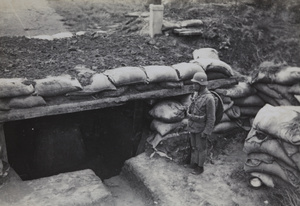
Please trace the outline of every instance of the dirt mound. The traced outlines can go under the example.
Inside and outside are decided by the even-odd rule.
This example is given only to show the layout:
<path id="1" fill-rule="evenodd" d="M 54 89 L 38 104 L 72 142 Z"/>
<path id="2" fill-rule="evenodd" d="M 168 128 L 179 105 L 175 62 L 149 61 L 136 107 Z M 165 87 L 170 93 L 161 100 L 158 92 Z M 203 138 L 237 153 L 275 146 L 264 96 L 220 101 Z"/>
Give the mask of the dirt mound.
<path id="1" fill-rule="evenodd" d="M 77 36 L 66 39 L 59 39 L 51 41 L 46 40 L 30 39 L 23 37 L 0 37 L 0 53 L 1 57 L 0 66 L 0 76 L 9 78 L 16 77 L 41 78 L 50 75 L 59 75 L 65 73 L 75 75 L 74 67 L 79 64 L 85 65 L 91 69 L 98 72 L 113 68 L 125 66 L 169 65 L 192 60 L 192 51 L 189 47 L 178 45 L 177 40 L 171 41 L 168 37 L 163 36 L 154 40 L 147 37 L 143 37 L 138 35 L 114 33 L 102 33 L 90 32 L 83 36 Z"/>
<path id="2" fill-rule="evenodd" d="M 101 71 L 122 66 L 169 65 L 181 62 L 186 62 L 192 59 L 192 50 L 209 46 L 218 50 L 220 58 L 241 73 L 248 74 L 255 70 L 262 61 L 286 62 L 292 66 L 300 65 L 299 55 L 300 51 L 300 18 L 297 14 L 297 6 L 284 8 L 280 11 L 278 7 L 273 7 L 268 10 L 247 5 L 223 4 L 189 4 L 183 5 L 176 3 L 165 5 L 164 16 L 166 20 L 177 21 L 191 19 L 200 19 L 204 22 L 202 35 L 193 37 L 179 37 L 168 31 L 163 35 L 153 39 L 137 34 L 147 25 L 147 19 L 140 17 L 125 17 L 126 12 L 137 11 L 143 12 L 148 11 L 148 7 L 138 1 L 134 1 L 130 4 L 103 3 L 103 1 L 95 1 L 83 3 L 77 0 L 71 1 L 58 0 L 48 2 L 63 17 L 63 21 L 70 31 L 89 31 L 87 35 L 53 41 L 30 39 L 22 37 L 0 37 L 0 54 L 1 58 L 0 67 L 0 77 L 13 77 L 22 76 L 36 78 L 64 73 L 74 74 L 73 68 L 79 64 L 84 64 L 96 71 Z"/>

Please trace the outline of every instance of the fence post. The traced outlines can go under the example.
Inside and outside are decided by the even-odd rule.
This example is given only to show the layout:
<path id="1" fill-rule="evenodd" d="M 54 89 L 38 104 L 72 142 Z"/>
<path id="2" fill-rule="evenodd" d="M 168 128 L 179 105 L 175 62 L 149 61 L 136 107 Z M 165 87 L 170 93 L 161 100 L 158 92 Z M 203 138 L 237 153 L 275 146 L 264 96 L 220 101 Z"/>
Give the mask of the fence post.
<path id="1" fill-rule="evenodd" d="M 164 6 L 162 5 L 158 5 L 150 4 L 150 21 L 149 30 L 151 38 L 152 38 L 157 34 L 161 34 L 162 32 L 163 15 Z"/>

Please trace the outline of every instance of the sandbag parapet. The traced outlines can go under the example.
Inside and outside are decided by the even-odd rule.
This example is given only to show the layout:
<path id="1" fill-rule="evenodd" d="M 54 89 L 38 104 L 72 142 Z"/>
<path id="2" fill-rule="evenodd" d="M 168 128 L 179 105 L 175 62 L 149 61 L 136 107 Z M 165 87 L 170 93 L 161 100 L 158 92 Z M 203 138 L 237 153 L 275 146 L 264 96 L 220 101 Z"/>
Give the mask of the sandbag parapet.
<path id="1" fill-rule="evenodd" d="M 242 75 L 232 69 L 230 65 L 221 60 L 218 55 L 218 51 L 212 48 L 200 48 L 193 52 L 194 59 L 189 62 L 184 62 L 178 63 L 168 66 L 158 65 L 154 65 L 134 67 L 126 66 L 103 71 L 99 73 L 85 66 L 77 66 L 73 69 L 76 71 L 76 78 L 66 75 L 33 80 L 20 79 L 0 79 L 0 110 L 5 111 L 17 108 L 24 108 L 49 105 L 53 103 L 52 99 L 59 97 L 65 97 L 57 104 L 73 101 L 83 101 L 89 97 L 99 99 L 109 97 L 116 97 L 127 94 L 164 89 L 181 88 L 192 83 L 191 80 L 196 72 L 205 72 L 208 77 L 208 88 L 216 92 L 221 96 L 224 103 L 225 111 L 226 115 L 217 127 L 216 132 L 221 133 L 232 128 L 242 128 L 248 130 L 252 120 L 260 109 L 267 103 L 276 106 L 298 106 L 300 97 L 299 83 L 293 83 L 298 81 L 298 67 L 290 67 L 285 65 L 282 70 L 278 69 L 264 69 L 259 73 L 250 78 L 246 77 L 241 78 Z M 283 85 L 290 78 L 285 74 L 286 70 L 291 77 L 293 84 Z M 271 77 L 280 79 L 269 81 Z M 25 104 L 21 105 L 22 97 Z"/>
<path id="2" fill-rule="evenodd" d="M 300 79 L 300 67 L 294 66 L 290 66 L 285 63 L 276 63 L 272 61 L 265 61 L 260 64 L 256 71 L 251 72 L 251 83 L 258 91 L 258 95 L 266 102 L 274 106 L 289 106 L 293 105 L 296 106 L 300 106 L 300 97 L 299 99 L 300 89 L 299 85 Z"/>
<path id="3" fill-rule="evenodd" d="M 5 111 L 16 108 L 26 108 L 47 105 L 48 100 L 62 96 L 66 96 L 65 101 L 72 101 L 85 96 L 97 95 L 97 98 L 102 98 L 122 95 L 126 93 L 128 87 L 133 88 L 138 92 L 149 90 L 167 89 L 174 88 L 182 88 L 186 83 L 186 81 L 190 80 L 196 72 L 204 72 L 204 70 L 199 64 L 183 62 L 169 66 L 164 66 L 156 65 L 136 67 L 122 67 L 104 71 L 105 72 L 98 73 L 84 66 L 77 66 L 73 70 L 77 72 L 77 79 L 68 75 L 54 76 L 50 76 L 42 79 L 30 80 L 30 84 L 27 79 L 0 79 L 1 88 L 0 89 L 0 110 Z M 236 80 L 232 79 L 227 82 L 217 83 L 219 82 L 211 82 L 212 87 L 217 88 L 221 87 L 224 84 L 230 84 L 235 83 Z M 16 100 L 21 99 L 21 97 L 27 100 L 27 104 L 16 104 Z"/>

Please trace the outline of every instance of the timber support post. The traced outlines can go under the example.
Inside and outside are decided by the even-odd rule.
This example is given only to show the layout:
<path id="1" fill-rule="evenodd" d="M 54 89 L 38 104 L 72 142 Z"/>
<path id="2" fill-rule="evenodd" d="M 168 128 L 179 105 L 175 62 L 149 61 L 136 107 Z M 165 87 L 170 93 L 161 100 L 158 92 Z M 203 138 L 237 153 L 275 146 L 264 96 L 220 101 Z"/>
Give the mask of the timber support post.
<path id="1" fill-rule="evenodd" d="M 0 123 L 0 159 L 5 161 L 8 162 L 7 152 L 6 145 L 4 130 L 4 123 Z"/>

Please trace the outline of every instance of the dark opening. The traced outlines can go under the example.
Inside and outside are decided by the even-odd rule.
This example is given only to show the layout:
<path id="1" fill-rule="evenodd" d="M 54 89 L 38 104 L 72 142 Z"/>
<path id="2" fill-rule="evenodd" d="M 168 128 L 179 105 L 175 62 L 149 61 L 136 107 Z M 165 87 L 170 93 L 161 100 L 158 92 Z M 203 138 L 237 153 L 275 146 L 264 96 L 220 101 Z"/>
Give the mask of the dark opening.
<path id="1" fill-rule="evenodd" d="M 136 155 L 137 148 L 142 134 L 143 128 L 149 124 L 147 119 L 145 105 L 141 100 L 134 102 L 130 102 L 122 106 L 108 108 L 83 112 L 23 120 L 5 123 L 4 128 L 6 139 L 9 162 L 11 166 L 20 176 L 24 180 L 29 180 L 58 174 L 64 172 L 74 171 L 88 168 L 93 170 L 101 179 L 106 179 L 119 174 L 124 163 L 128 159 Z"/>

